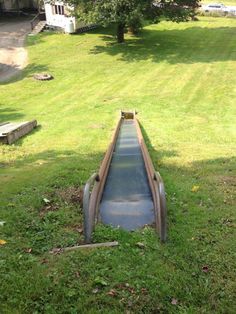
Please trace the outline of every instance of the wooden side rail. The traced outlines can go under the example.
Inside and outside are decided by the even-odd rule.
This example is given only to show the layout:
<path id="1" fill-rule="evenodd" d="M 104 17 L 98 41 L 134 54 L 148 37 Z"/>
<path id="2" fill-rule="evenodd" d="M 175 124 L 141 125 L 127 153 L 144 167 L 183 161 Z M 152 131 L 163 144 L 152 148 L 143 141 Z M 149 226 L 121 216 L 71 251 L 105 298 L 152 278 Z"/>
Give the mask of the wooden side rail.
<path id="1" fill-rule="evenodd" d="M 138 120 L 137 120 L 136 116 L 134 116 L 139 143 L 141 148 L 147 174 L 150 188 L 152 193 L 154 205 L 156 230 L 158 233 L 162 242 L 165 242 L 167 238 L 167 215 L 166 202 L 164 184 L 162 179 L 159 173 L 155 171 L 153 164 L 146 145 L 144 141 L 143 137 Z"/>

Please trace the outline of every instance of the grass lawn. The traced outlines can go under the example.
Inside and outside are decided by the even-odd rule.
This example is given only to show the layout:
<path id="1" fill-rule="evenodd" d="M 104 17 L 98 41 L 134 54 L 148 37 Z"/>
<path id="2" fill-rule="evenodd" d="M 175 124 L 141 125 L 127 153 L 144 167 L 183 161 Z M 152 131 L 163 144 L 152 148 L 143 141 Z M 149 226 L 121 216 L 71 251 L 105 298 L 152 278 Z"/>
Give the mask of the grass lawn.
<path id="1" fill-rule="evenodd" d="M 235 118 L 236 78 L 236 19 L 202 17 L 200 21 L 176 24 L 167 22 L 146 27 L 140 37 L 127 37 L 126 43 L 119 45 L 115 43 L 111 30 L 96 30 L 87 34 L 69 35 L 45 33 L 28 38 L 29 64 L 20 77 L 0 86 L 0 121 L 22 121 L 36 118 L 41 127 L 11 146 L 1 145 L 0 192 L 1 205 L 0 220 L 6 223 L 0 226 L 0 239 L 7 241 L 0 248 L 0 313 L 9 313 L 236 313 L 235 260 L 236 255 L 235 230 L 236 223 L 235 210 L 236 160 L 235 156 L 236 138 Z M 164 245 L 160 244 L 153 229 L 148 227 L 143 230 L 131 233 L 102 226 L 97 226 L 94 236 L 95 241 L 107 241 L 118 240 L 121 244 L 118 248 L 88 250 L 52 255 L 48 253 L 52 248 L 74 245 L 82 242 L 82 213 L 77 201 L 80 189 L 92 173 L 98 170 L 121 108 L 126 109 L 135 108 L 138 112 L 144 134 L 155 168 L 160 171 L 166 185 L 168 209 L 168 242 Z M 56 79 L 46 82 L 33 81 L 32 74 L 43 71 L 51 72 Z M 50 199 L 50 206 L 44 203 L 43 198 Z M 142 242 L 146 247 L 138 247 L 136 242 Z"/>
<path id="2" fill-rule="evenodd" d="M 200 2 L 204 4 L 217 3 L 223 3 L 225 5 L 229 5 L 233 6 L 236 5 L 236 0 L 226 0 L 221 2 L 217 1 L 215 1 L 211 0 L 213 1 L 209 0 L 208 1 L 207 0 Z"/>

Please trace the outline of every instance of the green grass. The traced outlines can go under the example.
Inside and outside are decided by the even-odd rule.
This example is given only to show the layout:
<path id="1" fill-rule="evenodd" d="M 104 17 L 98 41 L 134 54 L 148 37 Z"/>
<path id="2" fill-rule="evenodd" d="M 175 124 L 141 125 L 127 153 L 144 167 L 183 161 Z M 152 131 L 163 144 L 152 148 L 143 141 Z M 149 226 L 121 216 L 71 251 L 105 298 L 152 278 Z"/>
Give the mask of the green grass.
<path id="1" fill-rule="evenodd" d="M 234 5 L 232 6 L 236 5 L 236 1 L 235 0 L 231 0 L 221 1 L 223 2 L 219 1 L 212 1 L 214 0 L 210 1 L 211 0 L 207 1 L 203 1 L 201 2 L 205 4 L 216 3 L 223 3 L 225 5 Z"/>
<path id="2" fill-rule="evenodd" d="M 235 127 L 236 69 L 236 20 L 220 18 L 202 18 L 197 22 L 175 24 L 168 22 L 147 26 L 139 37 L 127 37 L 126 44 L 118 45 L 111 35 L 113 30 L 96 30 L 87 34 L 70 36 L 61 34 L 44 33 L 28 39 L 29 64 L 21 76 L 0 87 L 0 111 L 1 121 L 18 121 L 36 119 L 41 127 L 11 146 L 1 146 L 0 221 L 7 221 L 0 229 L 0 238 L 8 242 L 0 247 L 0 313 L 236 313 L 235 294 L 235 193 L 236 172 L 235 163 L 236 131 Z M 119 240 L 119 248 L 89 250 L 53 255 L 48 253 L 52 248 L 74 245 L 83 241 L 81 233 L 82 216 L 79 204 L 71 200 L 93 172 L 97 171 L 107 147 L 121 108 L 136 108 L 155 168 L 160 171 L 166 185 L 168 210 L 168 242 L 164 245 L 160 244 L 152 227 L 133 233 L 97 226 L 94 236 L 95 241 Z M 32 73 L 43 71 L 51 72 L 56 79 L 46 82 L 34 81 Z M 52 203 L 48 209 L 43 201 L 46 196 Z M 136 247 L 137 241 L 146 244 L 144 249 Z M 200 186 L 197 192 L 191 192 L 192 186 Z M 116 290 L 113 296 L 106 294 L 112 289 Z M 208 266 L 209 272 L 203 272 L 203 266 Z M 177 305 L 172 304 L 172 299 L 177 299 Z"/>

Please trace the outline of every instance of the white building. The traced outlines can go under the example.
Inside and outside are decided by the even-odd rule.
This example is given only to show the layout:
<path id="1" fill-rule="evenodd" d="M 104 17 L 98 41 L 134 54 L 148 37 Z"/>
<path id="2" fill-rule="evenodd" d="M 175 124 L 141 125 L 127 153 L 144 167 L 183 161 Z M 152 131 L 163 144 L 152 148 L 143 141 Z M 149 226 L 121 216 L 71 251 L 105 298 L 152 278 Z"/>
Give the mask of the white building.
<path id="1" fill-rule="evenodd" d="M 53 3 L 45 3 L 45 9 L 46 21 L 47 25 L 54 27 L 58 27 L 64 29 L 64 31 L 69 33 L 74 32 L 77 28 L 78 26 L 76 22 L 76 18 L 72 15 L 74 8 L 61 1 L 56 1 Z"/>

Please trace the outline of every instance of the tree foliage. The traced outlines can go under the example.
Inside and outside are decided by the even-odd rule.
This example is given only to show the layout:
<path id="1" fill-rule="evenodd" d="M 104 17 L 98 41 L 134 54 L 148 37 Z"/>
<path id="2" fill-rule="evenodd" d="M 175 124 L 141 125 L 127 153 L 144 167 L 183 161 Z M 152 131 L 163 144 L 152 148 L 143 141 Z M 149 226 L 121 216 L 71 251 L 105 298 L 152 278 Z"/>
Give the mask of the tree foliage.
<path id="1" fill-rule="evenodd" d="M 77 14 L 79 19 L 87 23 L 95 23 L 101 25 L 106 26 L 112 23 L 117 23 L 117 36 L 118 42 L 124 41 L 124 32 L 126 27 L 129 27 L 136 31 L 142 26 L 142 22 L 146 19 L 156 22 L 162 17 L 175 22 L 186 21 L 194 16 L 194 11 L 199 5 L 199 0 L 145 0 L 68 0 L 77 7 Z"/>

